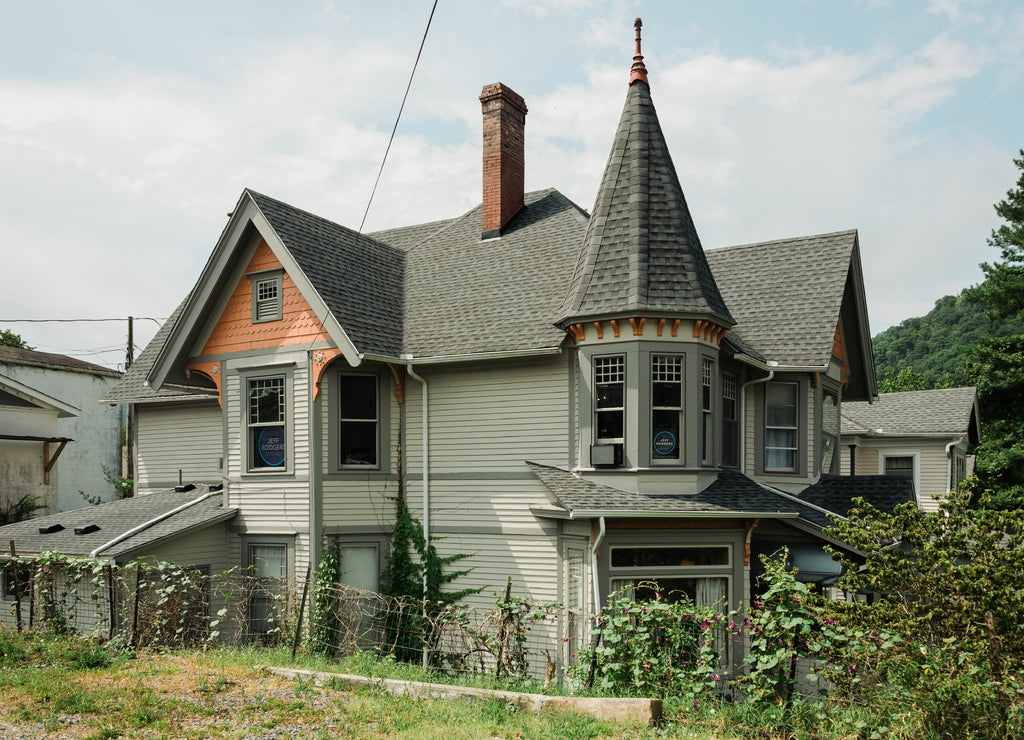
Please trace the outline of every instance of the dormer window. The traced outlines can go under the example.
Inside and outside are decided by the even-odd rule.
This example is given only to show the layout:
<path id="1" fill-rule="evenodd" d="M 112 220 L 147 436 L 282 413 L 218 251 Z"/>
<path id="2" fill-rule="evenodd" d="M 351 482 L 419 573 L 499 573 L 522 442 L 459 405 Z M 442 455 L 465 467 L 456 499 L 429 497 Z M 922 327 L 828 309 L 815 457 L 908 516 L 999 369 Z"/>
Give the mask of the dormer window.
<path id="1" fill-rule="evenodd" d="M 279 320 L 283 317 L 282 302 L 282 287 L 283 271 L 278 270 L 249 274 L 252 285 L 252 323 L 259 323 Z"/>

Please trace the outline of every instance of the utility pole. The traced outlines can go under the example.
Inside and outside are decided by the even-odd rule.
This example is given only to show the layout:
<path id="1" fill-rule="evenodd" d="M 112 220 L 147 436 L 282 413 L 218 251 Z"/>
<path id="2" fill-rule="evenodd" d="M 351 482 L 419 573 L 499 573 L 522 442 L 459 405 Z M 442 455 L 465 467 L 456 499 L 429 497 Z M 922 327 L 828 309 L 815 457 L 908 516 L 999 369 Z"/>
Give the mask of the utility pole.
<path id="1" fill-rule="evenodd" d="M 125 457 L 123 465 L 125 477 L 134 480 L 134 405 L 130 403 L 126 405 L 125 434 Z M 125 373 L 129 370 L 134 360 L 133 316 L 128 316 L 128 336 L 125 363 Z M 133 491 L 127 495 L 133 495 Z"/>

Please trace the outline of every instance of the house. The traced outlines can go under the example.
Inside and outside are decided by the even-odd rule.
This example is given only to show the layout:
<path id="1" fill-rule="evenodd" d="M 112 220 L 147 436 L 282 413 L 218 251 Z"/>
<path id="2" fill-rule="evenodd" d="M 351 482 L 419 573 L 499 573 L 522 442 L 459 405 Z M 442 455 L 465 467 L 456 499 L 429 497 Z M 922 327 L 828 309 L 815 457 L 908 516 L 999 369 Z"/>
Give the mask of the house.
<path id="1" fill-rule="evenodd" d="M 913 498 L 925 511 L 936 511 L 940 496 L 959 486 L 973 471 L 974 456 L 968 454 L 969 446 L 981 442 L 981 428 L 976 387 L 962 387 L 880 394 L 873 403 L 849 402 L 842 406 L 842 455 L 841 472 L 845 475 L 865 476 L 876 475 L 905 478 L 913 483 Z"/>
<path id="2" fill-rule="evenodd" d="M 508 579 L 536 599 L 562 602 L 577 616 L 558 627 L 567 658 L 583 636 L 582 625 L 614 590 L 641 592 L 646 580 L 724 609 L 739 607 L 751 598 L 751 553 L 772 551 L 783 544 L 820 546 L 829 511 L 796 495 L 839 467 L 840 413 L 844 403 L 873 399 L 876 387 L 857 232 L 851 230 L 705 251 L 702 245 L 657 118 L 637 27 L 635 55 L 606 169 L 590 214 L 554 189 L 524 193 L 525 100 L 500 82 L 483 87 L 483 199 L 464 215 L 365 235 L 249 189 L 242 193 L 194 288 L 106 400 L 133 405 L 138 498 L 183 483 L 220 486 L 222 510 L 238 512 L 226 525 L 225 553 L 230 562 L 269 573 L 302 575 L 327 541 L 341 545 L 347 583 L 378 589 L 387 557 L 397 498 L 403 498 L 443 554 L 463 553 L 470 571 L 456 586 L 484 588 L 475 600 L 488 607 Z"/>
<path id="3" fill-rule="evenodd" d="M 0 371 L 0 505 L 7 509 L 26 497 L 36 497 L 34 501 L 49 511 L 56 511 L 58 501 L 56 468 L 57 460 L 72 439 L 59 435 L 59 420 L 76 417 L 81 410 Z"/>
<path id="4" fill-rule="evenodd" d="M 0 375 L 34 388 L 75 408 L 75 414 L 59 416 L 54 434 L 70 441 L 60 454 L 60 463 L 51 471 L 56 494 L 48 511 L 53 512 L 85 507 L 93 500 L 111 500 L 116 495 L 106 471 L 113 475 L 121 474 L 123 411 L 118 407 L 100 403 L 120 378 L 121 372 L 63 355 L 11 347 L 0 347 Z"/>
<path id="5" fill-rule="evenodd" d="M 123 499 L 35 518 L 3 527 L 6 554 L 10 553 L 29 561 L 52 552 L 83 561 L 90 570 L 107 564 L 117 570 L 138 560 L 150 563 L 175 563 L 186 569 L 194 569 L 207 576 L 227 570 L 231 565 L 226 544 L 228 537 L 227 524 L 238 512 L 223 505 L 220 487 L 186 485 L 150 495 Z M 81 632 L 107 631 L 121 620 L 113 611 L 126 596 L 120 593 L 114 597 L 113 576 L 99 588 L 88 579 L 76 580 L 69 571 L 60 575 L 69 621 Z M 29 600 L 27 585 L 33 577 L 32 569 L 24 561 L 19 565 L 8 562 L 2 570 L 3 586 L 0 596 L 0 623 L 12 626 L 16 623 L 15 605 L 19 594 Z M 21 621 L 27 622 L 30 609 L 26 604 Z M 122 580 L 133 575 L 116 570 Z M 36 602 L 44 601 L 36 594 Z"/>

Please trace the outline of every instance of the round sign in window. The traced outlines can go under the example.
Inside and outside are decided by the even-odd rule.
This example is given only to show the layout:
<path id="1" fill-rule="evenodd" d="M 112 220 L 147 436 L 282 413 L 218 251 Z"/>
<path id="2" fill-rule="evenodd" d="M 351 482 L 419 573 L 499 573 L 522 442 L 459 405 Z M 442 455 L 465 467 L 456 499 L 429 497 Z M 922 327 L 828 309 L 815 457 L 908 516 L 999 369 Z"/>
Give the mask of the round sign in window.
<path id="1" fill-rule="evenodd" d="M 285 460 L 285 431 L 283 426 L 265 427 L 258 436 L 258 453 L 265 464 L 269 466 L 281 466 Z"/>
<path id="2" fill-rule="evenodd" d="M 676 450 L 677 440 L 674 434 L 668 430 L 664 430 L 656 433 L 654 437 L 653 444 L 654 451 L 660 455 L 669 455 Z"/>

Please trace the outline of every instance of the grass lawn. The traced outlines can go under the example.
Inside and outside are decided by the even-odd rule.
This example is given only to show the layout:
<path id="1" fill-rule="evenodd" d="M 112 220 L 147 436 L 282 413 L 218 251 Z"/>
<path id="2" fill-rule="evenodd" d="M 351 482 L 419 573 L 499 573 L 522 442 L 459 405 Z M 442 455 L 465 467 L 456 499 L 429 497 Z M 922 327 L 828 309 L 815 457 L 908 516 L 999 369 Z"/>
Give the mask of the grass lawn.
<path id="1" fill-rule="evenodd" d="M 151 653 L 127 657 L 91 641 L 38 635 L 27 637 L 0 630 L 0 737 L 25 738 L 425 738 L 464 739 L 532 738 L 686 738 L 692 740 L 733 740 L 751 735 L 731 734 L 705 717 L 695 726 L 670 719 L 654 728 L 625 725 L 573 714 L 549 712 L 537 715 L 496 700 L 464 702 L 428 701 L 392 696 L 375 689 L 354 690 L 276 676 L 261 666 L 276 665 L 332 670 L 330 663 L 302 657 L 293 663 L 289 651 L 218 650 L 190 653 Z"/>

